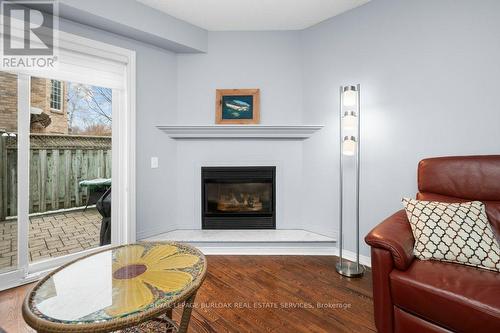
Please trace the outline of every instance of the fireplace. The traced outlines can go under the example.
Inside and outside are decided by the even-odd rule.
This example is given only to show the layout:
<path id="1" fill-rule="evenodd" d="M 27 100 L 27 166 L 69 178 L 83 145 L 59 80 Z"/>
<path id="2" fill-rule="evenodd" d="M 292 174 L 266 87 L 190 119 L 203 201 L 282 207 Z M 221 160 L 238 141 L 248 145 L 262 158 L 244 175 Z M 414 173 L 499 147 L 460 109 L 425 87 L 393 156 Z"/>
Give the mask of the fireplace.
<path id="1" fill-rule="evenodd" d="M 275 191 L 276 187 L 275 180 L 276 169 L 274 166 L 268 167 L 202 167 L 202 229 L 275 229 L 276 219 Z"/>

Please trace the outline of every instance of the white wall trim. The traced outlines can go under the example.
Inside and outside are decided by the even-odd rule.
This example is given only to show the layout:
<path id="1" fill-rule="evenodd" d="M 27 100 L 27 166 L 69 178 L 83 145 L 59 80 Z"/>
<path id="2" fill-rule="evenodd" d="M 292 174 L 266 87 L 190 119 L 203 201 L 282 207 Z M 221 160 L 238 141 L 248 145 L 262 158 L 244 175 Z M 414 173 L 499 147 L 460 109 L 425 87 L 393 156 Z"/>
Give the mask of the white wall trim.
<path id="1" fill-rule="evenodd" d="M 26 274 L 26 269 L 29 264 L 29 228 L 30 224 L 29 215 L 29 208 L 30 176 L 29 178 L 30 170 L 30 118 L 31 98 L 30 77 L 27 75 L 19 74 L 17 78 L 18 82 L 18 141 L 17 170 L 18 174 L 17 195 L 18 195 L 17 202 L 18 221 L 17 225 L 18 229 L 17 245 L 17 268 Z"/>
<path id="2" fill-rule="evenodd" d="M 127 75 L 127 87 L 126 94 L 128 109 L 128 113 L 127 118 L 128 122 L 127 126 L 128 130 L 127 146 L 128 150 L 128 165 L 126 194 L 127 200 L 128 224 L 128 233 L 126 236 L 127 243 L 134 243 L 136 240 L 136 234 L 137 230 L 136 223 L 136 123 L 136 52 L 129 50 L 126 77 Z"/>
<path id="3" fill-rule="evenodd" d="M 21 285 L 33 282 L 38 280 L 42 276 L 37 276 L 35 277 L 31 276 L 27 276 L 25 270 L 17 270 L 9 272 L 3 273 L 1 276 L 2 280 L 0 286 L 0 291 L 6 290 L 12 288 L 17 287 Z"/>
<path id="4" fill-rule="evenodd" d="M 218 246 L 206 246 L 193 244 L 206 255 L 298 255 L 307 256 L 311 255 L 332 256 L 338 256 L 338 247 L 329 245 L 325 246 L 311 246 L 311 244 L 281 246 L 273 246 L 273 244 L 256 246 L 246 245 L 231 246 L 231 247 L 222 245 Z M 343 258 L 352 261 L 356 261 L 356 255 L 354 252 L 343 250 Z M 360 263 L 365 266 L 371 267 L 371 261 L 370 257 L 360 255 Z"/>
<path id="5" fill-rule="evenodd" d="M 351 261 L 356 261 L 356 253 L 354 252 L 343 249 L 342 254 L 343 252 L 343 258 L 348 260 Z M 360 263 L 365 266 L 370 267 L 371 267 L 371 257 L 362 255 L 360 255 Z M 335 252 L 334 255 L 337 256 L 339 255 L 339 251 L 338 248 L 335 248 Z"/>
<path id="6" fill-rule="evenodd" d="M 147 230 L 142 230 L 137 232 L 136 235 L 136 239 L 139 241 L 145 240 L 147 238 L 155 236 L 160 234 L 168 232 L 179 229 L 175 226 L 171 226 L 170 230 L 165 230 L 165 228 L 159 227 L 154 228 L 150 228 Z"/>
<path id="7" fill-rule="evenodd" d="M 334 255 L 336 248 L 330 245 L 320 246 L 314 246 L 311 244 L 284 245 L 280 244 L 273 246 L 276 244 L 263 244 L 257 245 L 247 244 L 239 244 L 235 246 L 226 246 L 222 245 L 218 246 L 200 245 L 198 246 L 194 245 L 206 255 L 254 255 L 258 256 L 269 255 L 301 255 L 305 256 L 312 255 Z"/>
<path id="8" fill-rule="evenodd" d="M 262 139 L 274 139 L 303 140 L 309 138 L 316 132 L 323 128 L 323 125 L 233 125 L 211 125 L 207 126 L 193 125 L 160 125 L 156 127 L 166 133 L 170 138 L 179 140 L 180 139 L 243 139 L 247 138 Z"/>

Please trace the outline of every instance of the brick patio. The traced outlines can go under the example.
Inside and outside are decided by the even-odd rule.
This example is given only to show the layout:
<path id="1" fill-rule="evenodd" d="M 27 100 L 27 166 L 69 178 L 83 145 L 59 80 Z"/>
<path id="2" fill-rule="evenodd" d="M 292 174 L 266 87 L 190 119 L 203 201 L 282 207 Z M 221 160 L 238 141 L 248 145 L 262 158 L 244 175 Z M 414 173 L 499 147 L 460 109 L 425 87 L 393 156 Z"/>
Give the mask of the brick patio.
<path id="1" fill-rule="evenodd" d="M 76 252 L 99 246 L 99 236 L 101 220 L 101 216 L 95 208 L 89 208 L 84 212 L 80 210 L 30 217 L 29 244 L 29 249 L 30 261 L 36 261 L 51 257 L 55 257 Z M 9 267 L 15 266 L 17 253 L 17 220 L 8 220 L 0 222 L 0 271 L 6 270 Z"/>

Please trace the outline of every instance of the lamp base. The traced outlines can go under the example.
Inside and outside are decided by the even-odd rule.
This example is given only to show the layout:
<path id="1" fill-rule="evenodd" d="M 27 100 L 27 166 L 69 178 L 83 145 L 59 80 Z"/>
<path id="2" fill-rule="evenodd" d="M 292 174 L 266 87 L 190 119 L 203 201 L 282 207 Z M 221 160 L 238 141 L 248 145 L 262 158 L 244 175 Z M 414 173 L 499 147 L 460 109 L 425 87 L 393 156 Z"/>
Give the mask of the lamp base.
<path id="1" fill-rule="evenodd" d="M 345 260 L 339 261 L 336 265 L 336 270 L 340 275 L 353 278 L 358 278 L 363 276 L 365 269 L 363 265 L 348 261 L 344 259 Z"/>

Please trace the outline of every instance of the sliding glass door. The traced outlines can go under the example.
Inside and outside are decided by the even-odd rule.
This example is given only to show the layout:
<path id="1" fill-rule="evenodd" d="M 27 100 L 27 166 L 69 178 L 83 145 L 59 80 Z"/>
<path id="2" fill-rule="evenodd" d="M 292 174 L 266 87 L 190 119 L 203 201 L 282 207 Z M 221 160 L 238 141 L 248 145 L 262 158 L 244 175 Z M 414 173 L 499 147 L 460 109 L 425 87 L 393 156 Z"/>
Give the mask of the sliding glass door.
<path id="1" fill-rule="evenodd" d="M 135 52 L 122 48 L 59 31 L 57 66 L 53 68 L 38 69 L 29 67 L 15 69 L 16 72 L 0 72 L 0 290 L 36 280 L 45 272 L 69 261 L 106 246 L 135 241 L 135 162 Z"/>
<path id="2" fill-rule="evenodd" d="M 27 149 L 23 151 L 22 147 L 27 147 L 28 123 L 29 119 L 26 112 L 29 112 L 29 76 L 15 73 L 0 72 L 0 214 L 0 290 L 16 285 L 26 274 L 28 268 L 27 247 L 28 214 L 26 196 L 27 192 L 26 183 L 28 175 L 27 167 L 28 161 Z"/>
<path id="3" fill-rule="evenodd" d="M 111 208 L 112 160 L 112 125 L 113 113 L 120 109 L 113 105 L 113 97 L 120 96 L 119 92 L 109 88 L 46 77 L 0 72 L 0 290 L 17 284 L 31 273 L 51 268 L 97 248 L 119 242 L 118 237 L 112 237 Z"/>
<path id="4" fill-rule="evenodd" d="M 17 191 L 18 153 L 17 149 L 18 117 L 18 75 L 0 71 L 0 274 L 16 270 L 18 266 L 18 234 L 17 203 L 18 195 Z"/>
<path id="5" fill-rule="evenodd" d="M 30 165 L 29 202 L 30 219 L 29 238 L 29 261 L 33 262 L 62 256 L 110 244 L 111 224 L 109 219 L 111 207 L 110 194 L 112 170 L 112 90 L 108 88 L 40 77 L 31 77 Z"/>

